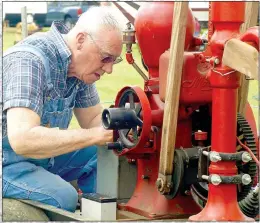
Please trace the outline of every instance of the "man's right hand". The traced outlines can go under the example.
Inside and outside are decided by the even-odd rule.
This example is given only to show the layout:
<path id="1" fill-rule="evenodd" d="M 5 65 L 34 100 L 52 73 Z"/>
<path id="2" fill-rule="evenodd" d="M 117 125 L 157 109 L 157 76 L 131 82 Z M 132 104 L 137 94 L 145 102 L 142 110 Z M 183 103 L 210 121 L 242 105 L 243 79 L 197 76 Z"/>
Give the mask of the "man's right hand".
<path id="1" fill-rule="evenodd" d="M 102 146 L 106 145 L 106 143 L 113 142 L 113 130 L 107 130 L 103 128 L 105 127 L 101 126 L 99 127 L 95 127 L 96 133 L 98 138 L 97 145 Z"/>

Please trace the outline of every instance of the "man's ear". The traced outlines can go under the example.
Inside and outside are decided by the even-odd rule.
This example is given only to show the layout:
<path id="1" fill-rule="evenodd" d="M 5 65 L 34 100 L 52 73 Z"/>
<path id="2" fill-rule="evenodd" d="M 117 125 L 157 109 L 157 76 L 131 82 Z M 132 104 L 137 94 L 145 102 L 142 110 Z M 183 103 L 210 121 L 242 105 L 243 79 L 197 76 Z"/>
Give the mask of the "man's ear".
<path id="1" fill-rule="evenodd" d="M 86 35 L 82 32 L 79 32 L 76 37 L 76 42 L 77 50 L 78 50 L 82 49 L 83 45 L 83 43 L 84 43 L 86 39 Z"/>

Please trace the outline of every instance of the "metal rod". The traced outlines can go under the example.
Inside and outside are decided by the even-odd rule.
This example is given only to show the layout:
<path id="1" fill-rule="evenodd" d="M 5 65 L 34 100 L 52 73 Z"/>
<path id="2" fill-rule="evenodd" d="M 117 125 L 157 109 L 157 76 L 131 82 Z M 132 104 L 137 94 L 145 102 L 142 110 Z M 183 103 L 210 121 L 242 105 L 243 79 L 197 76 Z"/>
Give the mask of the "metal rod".
<path id="1" fill-rule="evenodd" d="M 146 82 L 148 79 L 148 78 L 145 74 L 138 66 L 134 61 L 132 65 L 142 77 Z"/>
<path id="2" fill-rule="evenodd" d="M 27 10 L 26 6 L 25 6 L 21 8 L 21 13 L 22 29 L 22 39 L 26 38 L 28 36 L 27 23 Z"/>

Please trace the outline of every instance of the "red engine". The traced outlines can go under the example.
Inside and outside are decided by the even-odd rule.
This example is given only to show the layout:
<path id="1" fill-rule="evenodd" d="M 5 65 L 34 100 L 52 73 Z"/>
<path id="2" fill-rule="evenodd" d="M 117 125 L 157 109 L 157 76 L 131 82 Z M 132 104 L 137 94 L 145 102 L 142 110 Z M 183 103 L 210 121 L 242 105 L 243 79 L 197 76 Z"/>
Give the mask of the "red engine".
<path id="1" fill-rule="evenodd" d="M 115 142 L 109 146 L 118 155 L 137 160 L 138 172 L 137 184 L 132 198 L 124 205 L 120 205 L 121 208 L 150 218 L 184 218 L 198 213 L 208 200 L 213 200 L 212 193 L 216 195 L 215 201 L 208 201 L 207 207 L 214 203 L 220 206 L 224 202 L 231 204 L 232 211 L 224 208 L 219 213 L 211 208 L 208 215 L 203 218 L 197 216 L 197 220 L 212 220 L 216 214 L 216 219 L 221 220 L 218 216 L 223 215 L 227 216 L 224 220 L 249 220 L 238 209 L 236 194 L 236 184 L 223 183 L 230 177 L 236 179 L 239 185 L 238 200 L 245 202 L 252 186 L 252 182 L 246 183 L 241 179 L 242 173 L 246 173 L 253 179 L 256 174 L 257 167 L 253 161 L 247 161 L 236 158 L 231 162 L 225 161 L 215 164 L 210 157 L 211 152 L 225 160 L 224 153 L 236 154 L 236 156 L 245 152 L 236 140 L 238 136 L 243 143 L 247 144 L 255 155 L 258 155 L 256 136 L 256 127 L 252 111 L 248 104 L 246 118 L 236 114 L 237 98 L 237 92 L 240 82 L 240 75 L 221 64 L 221 59 L 225 42 L 230 38 L 239 37 L 239 28 L 244 20 L 244 10 L 245 6 L 243 2 L 237 3 L 230 2 L 222 3 L 212 3 L 211 7 L 214 32 L 205 50 L 198 50 L 208 41 L 193 37 L 195 21 L 190 9 L 188 13 L 183 67 L 180 94 L 174 161 L 174 169 L 172 174 L 171 191 L 167 194 L 161 194 L 157 189 L 156 183 L 160 158 L 162 129 L 164 113 L 165 96 L 169 62 L 169 52 L 171 37 L 172 19 L 174 2 L 150 2 L 141 7 L 138 12 L 135 22 L 136 37 L 138 41 L 144 64 L 149 74 L 144 83 L 144 91 L 138 87 L 125 87 L 118 93 L 114 107 L 103 110 L 103 123 L 106 129 L 114 129 Z M 202 177 L 209 174 L 222 174 L 226 172 L 228 176 L 221 176 L 222 184 L 216 186 L 213 182 Z M 227 215 L 226 210 L 235 213 L 234 218 Z M 128 38 L 128 57 L 130 51 Z M 226 14 L 223 7 L 229 9 Z M 218 194 L 224 190 L 224 196 Z M 229 71 L 233 75 L 226 75 Z"/>

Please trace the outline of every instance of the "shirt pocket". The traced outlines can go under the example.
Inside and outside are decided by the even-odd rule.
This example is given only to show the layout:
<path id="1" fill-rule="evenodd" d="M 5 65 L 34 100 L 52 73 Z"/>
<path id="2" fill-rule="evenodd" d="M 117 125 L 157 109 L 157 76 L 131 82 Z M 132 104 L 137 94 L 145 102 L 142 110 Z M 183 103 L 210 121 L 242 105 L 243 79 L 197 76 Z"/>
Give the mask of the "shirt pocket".
<path id="1" fill-rule="evenodd" d="M 41 123 L 43 126 L 50 127 L 58 127 L 61 129 L 66 129 L 68 126 L 72 117 L 73 109 L 75 105 L 75 99 L 76 91 L 72 91 L 74 92 L 68 97 L 64 98 L 54 98 L 56 99 L 48 98 L 45 102 L 43 108 L 43 114 L 41 119 Z"/>
<path id="2" fill-rule="evenodd" d="M 73 109 L 71 108 L 67 108 L 62 111 L 48 112 L 44 112 L 42 120 L 42 125 L 47 127 L 54 128 L 52 127 L 57 127 L 61 129 L 67 129 L 71 120 L 73 112 Z"/>

